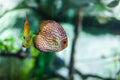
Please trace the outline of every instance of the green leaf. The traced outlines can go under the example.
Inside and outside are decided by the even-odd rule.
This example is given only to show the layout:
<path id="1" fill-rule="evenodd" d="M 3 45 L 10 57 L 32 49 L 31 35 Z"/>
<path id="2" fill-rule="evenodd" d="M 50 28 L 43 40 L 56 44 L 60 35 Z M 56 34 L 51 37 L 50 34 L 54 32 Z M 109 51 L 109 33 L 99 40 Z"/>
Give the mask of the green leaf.
<path id="1" fill-rule="evenodd" d="M 119 0 L 115 0 L 113 1 L 106 6 L 113 8 L 111 7 L 115 7 L 119 4 Z"/>

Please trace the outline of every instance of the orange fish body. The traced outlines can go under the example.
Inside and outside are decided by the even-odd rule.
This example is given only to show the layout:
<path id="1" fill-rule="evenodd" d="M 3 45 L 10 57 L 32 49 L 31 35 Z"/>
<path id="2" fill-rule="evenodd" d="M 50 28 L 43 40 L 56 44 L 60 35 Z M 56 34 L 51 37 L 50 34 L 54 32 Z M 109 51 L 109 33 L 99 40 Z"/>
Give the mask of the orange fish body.
<path id="1" fill-rule="evenodd" d="M 31 41 L 30 28 L 29 24 L 28 15 L 26 13 L 26 19 L 24 25 L 24 32 L 23 36 L 24 34 L 23 47 L 27 48 L 31 46 Z"/>
<path id="2" fill-rule="evenodd" d="M 34 45 L 38 50 L 46 52 L 55 51 L 53 52 L 58 52 L 62 50 L 67 47 L 68 43 L 68 39 L 66 34 L 62 26 L 57 23 L 56 21 L 50 20 L 44 20 L 46 21 L 42 21 L 40 25 L 40 31 L 36 37 L 35 36 L 33 43 L 34 41 Z"/>

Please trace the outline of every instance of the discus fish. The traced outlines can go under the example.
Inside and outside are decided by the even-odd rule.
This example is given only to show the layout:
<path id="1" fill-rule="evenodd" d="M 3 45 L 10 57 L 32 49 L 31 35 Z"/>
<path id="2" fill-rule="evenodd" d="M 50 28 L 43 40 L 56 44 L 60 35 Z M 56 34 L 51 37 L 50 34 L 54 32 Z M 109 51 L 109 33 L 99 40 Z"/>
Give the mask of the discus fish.
<path id="1" fill-rule="evenodd" d="M 30 28 L 29 24 L 28 15 L 26 13 L 26 19 L 24 24 L 24 28 L 23 41 L 23 47 L 26 48 L 30 47 L 31 45 L 31 41 Z"/>
<path id="2" fill-rule="evenodd" d="M 38 35 L 34 37 L 33 41 L 34 45 L 38 50 L 46 52 L 52 52 L 50 51 L 58 52 L 66 48 L 68 44 L 68 39 L 66 34 L 62 26 L 55 21 L 51 20 L 44 20 L 46 21 L 42 21 L 40 24 L 40 29 L 38 34 L 36 34 Z"/>

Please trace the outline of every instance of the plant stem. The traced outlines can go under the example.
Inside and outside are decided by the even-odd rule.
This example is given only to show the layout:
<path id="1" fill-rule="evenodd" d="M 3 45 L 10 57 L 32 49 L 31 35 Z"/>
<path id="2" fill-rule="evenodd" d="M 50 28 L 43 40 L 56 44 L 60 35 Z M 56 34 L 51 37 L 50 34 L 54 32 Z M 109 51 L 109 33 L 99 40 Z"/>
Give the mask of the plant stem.
<path id="1" fill-rule="evenodd" d="M 75 51 L 75 47 L 79 33 L 82 27 L 81 25 L 82 23 L 82 17 L 81 10 L 79 10 L 76 14 L 73 20 L 74 26 L 75 24 L 74 33 L 74 38 L 72 43 L 72 47 L 70 59 L 70 62 L 69 65 L 70 63 L 69 68 L 69 80 L 74 80 L 73 73 L 74 75 L 74 65 Z"/>

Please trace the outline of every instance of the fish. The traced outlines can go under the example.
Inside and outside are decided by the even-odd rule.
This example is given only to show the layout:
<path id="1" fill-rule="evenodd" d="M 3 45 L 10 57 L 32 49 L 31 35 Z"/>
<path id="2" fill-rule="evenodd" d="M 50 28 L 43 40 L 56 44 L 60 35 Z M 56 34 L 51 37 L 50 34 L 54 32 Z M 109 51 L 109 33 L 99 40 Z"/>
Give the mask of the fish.
<path id="1" fill-rule="evenodd" d="M 67 47 L 68 45 L 68 38 L 65 31 L 61 25 L 57 22 L 53 20 L 45 20 L 40 22 L 40 27 L 39 25 L 40 29 L 37 35 L 34 37 L 33 42 L 34 46 L 39 50 L 45 52 L 57 52 L 61 51 Z"/>
<path id="2" fill-rule="evenodd" d="M 26 18 L 24 24 L 24 28 L 23 32 L 24 30 L 23 35 L 23 47 L 25 48 L 29 48 L 31 45 L 31 41 L 30 28 L 28 17 L 28 14 L 26 12 Z"/>

